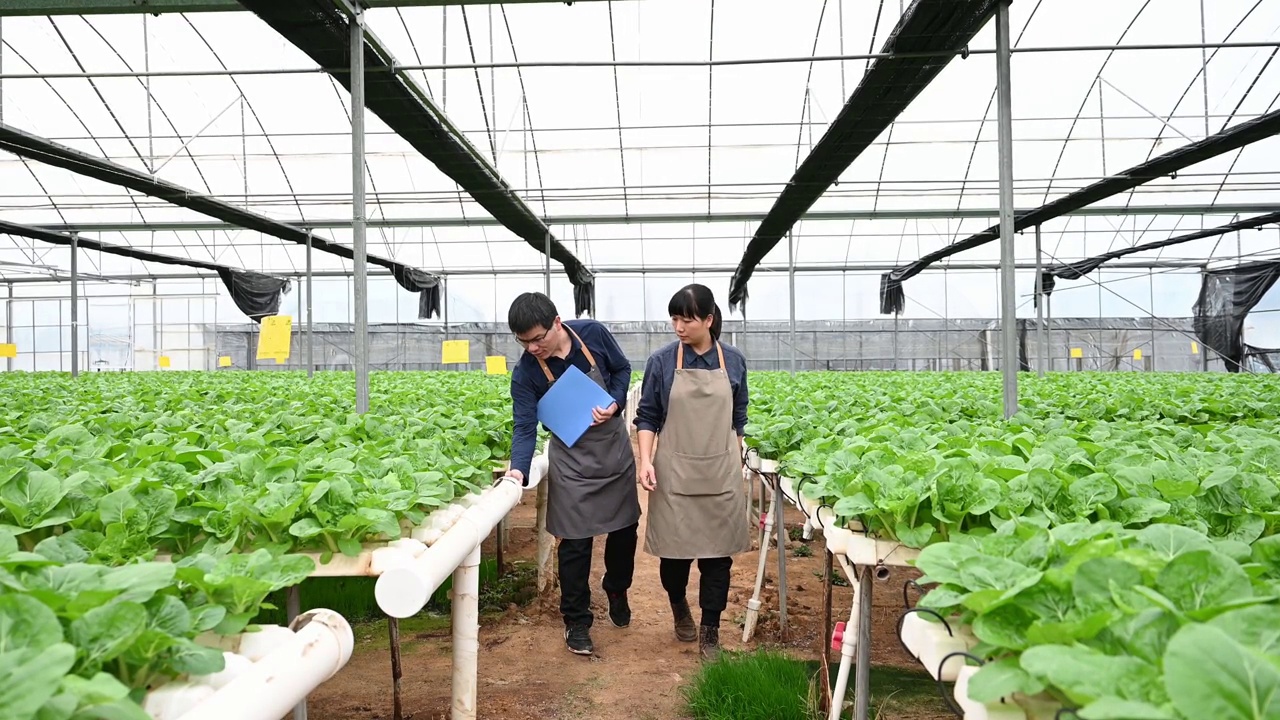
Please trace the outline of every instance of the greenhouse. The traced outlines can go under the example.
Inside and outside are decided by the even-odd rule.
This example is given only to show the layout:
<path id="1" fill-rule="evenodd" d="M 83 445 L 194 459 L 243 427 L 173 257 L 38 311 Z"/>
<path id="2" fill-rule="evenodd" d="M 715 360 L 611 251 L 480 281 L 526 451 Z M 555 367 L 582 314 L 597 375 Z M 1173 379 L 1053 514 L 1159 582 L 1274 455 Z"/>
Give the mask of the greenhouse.
<path id="1" fill-rule="evenodd" d="M 0 0 L 0 386 L 10 398 L 0 416 L 0 718 L 546 718 L 1000 718 L 1110 720 L 1280 720 L 1280 321 L 1280 0 L 735 0 Z M 598 384 L 620 383 L 608 428 L 628 428 L 644 535 L 664 489 L 660 425 L 645 418 L 676 384 L 654 372 L 688 320 L 671 310 L 691 282 L 709 288 L 723 317 L 721 357 L 688 346 L 748 402 L 731 492 L 751 549 L 732 555 L 726 590 L 704 575 L 690 597 L 727 593 L 716 654 L 682 642 L 667 560 L 637 547 L 627 622 L 618 623 L 604 540 L 594 544 L 591 659 L 567 655 L 573 534 L 557 531 L 568 445 L 530 405 L 536 456 L 522 466 L 521 373 L 546 371 L 607 336 Z M 567 354 L 546 356 L 511 308 L 530 292 L 554 302 Z"/>

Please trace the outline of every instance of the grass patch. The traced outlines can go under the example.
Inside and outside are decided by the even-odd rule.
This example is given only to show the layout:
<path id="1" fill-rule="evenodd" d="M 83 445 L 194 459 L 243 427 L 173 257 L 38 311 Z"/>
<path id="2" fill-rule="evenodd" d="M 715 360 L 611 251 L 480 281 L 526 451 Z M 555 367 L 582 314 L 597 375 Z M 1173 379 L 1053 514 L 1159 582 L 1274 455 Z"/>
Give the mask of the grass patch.
<path id="1" fill-rule="evenodd" d="M 808 700 L 812 674 L 806 664 L 773 651 L 760 651 L 752 653 L 724 653 L 719 661 L 704 665 L 685 690 L 688 713 L 696 720 L 813 720 L 815 714 L 810 709 Z"/>
<path id="2" fill-rule="evenodd" d="M 748 653 L 726 652 L 718 662 L 705 665 L 684 689 L 687 713 L 695 720 L 822 720 L 817 709 L 820 690 L 817 683 L 820 666 L 818 662 L 797 660 L 777 652 L 764 650 Z M 871 676 L 872 718 L 934 717 L 947 714 L 947 708 L 937 693 L 934 681 L 926 673 L 894 668 L 874 668 Z M 834 663 L 831 667 L 832 686 L 838 665 Z M 853 700 L 851 688 L 846 700 Z M 843 717 L 851 717 L 850 710 Z"/>

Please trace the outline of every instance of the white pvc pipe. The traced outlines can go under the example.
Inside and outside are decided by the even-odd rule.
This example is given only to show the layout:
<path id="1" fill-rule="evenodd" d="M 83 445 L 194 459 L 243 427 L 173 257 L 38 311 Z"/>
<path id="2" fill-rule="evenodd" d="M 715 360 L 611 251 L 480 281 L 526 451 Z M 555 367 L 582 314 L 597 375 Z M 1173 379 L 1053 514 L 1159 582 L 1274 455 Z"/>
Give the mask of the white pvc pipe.
<path id="1" fill-rule="evenodd" d="M 850 614 L 842 639 L 841 652 L 841 659 L 837 675 L 837 681 L 832 693 L 829 720 L 840 720 L 848 685 L 849 676 L 857 646 L 861 594 L 860 584 L 855 570 L 849 566 L 848 561 L 842 556 L 836 555 L 849 580 L 853 595 Z"/>
<path id="2" fill-rule="evenodd" d="M 375 597 L 380 608 L 390 617 L 407 618 L 419 612 L 442 583 L 481 543 L 504 517 L 519 503 L 523 488 L 514 478 L 505 477 L 482 495 L 478 501 L 458 518 L 457 522 L 432 545 L 407 564 L 389 568 L 378 579 L 375 586 Z"/>
<path id="3" fill-rule="evenodd" d="M 779 493 L 774 491 L 773 486 L 768 483 L 761 483 L 769 497 L 769 502 L 760 539 L 757 573 L 752 597 L 748 601 L 744 623 L 743 642 L 748 642 L 752 637 L 758 618 L 759 610 L 762 604 L 760 600 L 766 569 L 767 559 L 770 543 L 773 533 L 775 513 L 779 510 Z M 783 551 L 780 547 L 779 552 Z"/>
<path id="4" fill-rule="evenodd" d="M 479 568 L 481 556 L 479 544 L 453 572 L 452 623 L 453 639 L 452 720 L 476 720 L 477 712 L 478 653 L 479 649 L 479 589 L 480 583 Z"/>
<path id="5" fill-rule="evenodd" d="M 242 673 L 195 708 L 181 716 L 180 720 L 278 720 L 291 712 L 292 708 L 322 683 L 338 672 L 350 659 L 354 645 L 354 637 L 350 626 L 342 616 L 330 610 L 316 609 L 300 615 L 293 624 L 295 631 L 294 637 L 254 664 L 252 670 Z"/>

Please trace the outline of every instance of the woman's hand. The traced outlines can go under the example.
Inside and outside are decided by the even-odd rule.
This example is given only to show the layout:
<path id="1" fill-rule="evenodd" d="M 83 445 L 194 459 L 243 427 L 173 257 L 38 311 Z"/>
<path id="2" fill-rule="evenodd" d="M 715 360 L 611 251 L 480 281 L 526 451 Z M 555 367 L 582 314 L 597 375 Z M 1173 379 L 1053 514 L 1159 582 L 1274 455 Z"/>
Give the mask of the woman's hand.
<path id="1" fill-rule="evenodd" d="M 651 492 L 656 489 L 656 475 L 652 463 L 648 461 L 643 461 L 638 468 L 638 477 L 640 485 L 646 490 Z"/>

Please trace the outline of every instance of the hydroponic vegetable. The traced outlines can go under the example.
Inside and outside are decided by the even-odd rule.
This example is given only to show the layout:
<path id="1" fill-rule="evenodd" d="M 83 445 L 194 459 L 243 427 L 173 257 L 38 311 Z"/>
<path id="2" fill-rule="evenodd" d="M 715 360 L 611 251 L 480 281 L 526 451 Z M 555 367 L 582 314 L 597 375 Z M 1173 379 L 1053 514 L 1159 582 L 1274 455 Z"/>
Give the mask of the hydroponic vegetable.
<path id="1" fill-rule="evenodd" d="M 182 555 L 202 549 L 340 552 L 357 555 L 363 542 L 399 538 L 403 527 L 419 524 L 428 512 L 485 485 L 494 460 L 507 452 L 511 419 L 503 380 L 491 376 L 457 373 L 378 374 L 373 385 L 372 414 L 352 414 L 349 382 L 336 373 L 309 380 L 299 374 L 90 375 L 71 385 L 66 377 L 10 375 L 0 378 L 0 391 L 25 399 L 0 411 L 0 522 L 28 551 L 47 538 L 66 535 L 100 562 L 114 563 L 157 551 Z"/>

